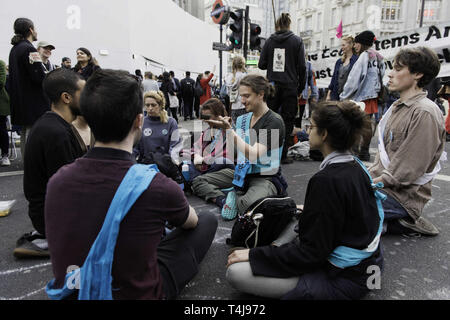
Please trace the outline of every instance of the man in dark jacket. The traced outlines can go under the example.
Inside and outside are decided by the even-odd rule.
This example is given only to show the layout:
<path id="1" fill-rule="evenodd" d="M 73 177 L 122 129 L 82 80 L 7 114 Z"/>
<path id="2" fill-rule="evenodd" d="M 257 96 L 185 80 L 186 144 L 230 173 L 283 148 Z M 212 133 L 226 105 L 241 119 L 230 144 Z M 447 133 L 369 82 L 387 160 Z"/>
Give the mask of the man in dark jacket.
<path id="1" fill-rule="evenodd" d="M 42 83 L 45 77 L 45 72 L 40 55 L 32 44 L 32 42 L 37 40 L 37 34 L 32 21 L 26 18 L 20 18 L 15 21 L 14 26 L 15 35 L 11 42 L 13 46 L 10 53 L 9 60 L 9 90 L 11 106 L 11 112 L 12 124 L 22 126 L 21 139 L 21 146 L 22 158 L 24 158 L 25 146 L 26 140 L 31 128 L 38 118 L 46 112 L 50 110 L 50 103 L 44 93 L 42 87 Z"/>
<path id="2" fill-rule="evenodd" d="M 302 92 L 305 86 L 305 81 L 306 63 L 304 46 L 301 38 L 295 35 L 290 29 L 291 20 L 289 14 L 283 13 L 276 23 L 276 33 L 271 36 L 266 42 L 262 50 L 258 67 L 262 70 L 267 70 L 267 79 L 274 84 L 276 90 L 275 97 L 268 99 L 268 105 L 273 111 L 279 112 L 285 122 L 286 132 L 286 137 L 282 155 L 282 164 L 292 163 L 292 159 L 287 158 L 288 148 L 293 145 L 293 139 L 294 119 L 296 118 L 298 97 Z"/>
<path id="3" fill-rule="evenodd" d="M 193 111 L 194 93 L 195 81 L 190 77 L 190 73 L 188 70 L 186 73 L 186 78 L 181 80 L 181 88 L 182 100 L 184 104 L 184 118 L 185 122 L 189 117 L 192 121 L 193 119 Z"/>
<path id="4" fill-rule="evenodd" d="M 27 144 L 27 150 L 24 160 L 24 194 L 29 203 L 29 215 L 35 230 L 22 236 L 17 242 L 13 255 L 18 258 L 39 257 L 48 257 L 48 249 L 44 213 L 47 184 L 50 178 L 62 167 L 72 162 L 76 159 L 85 155 L 75 135 L 75 129 L 71 124 L 80 113 L 79 101 L 80 95 L 85 83 L 81 76 L 65 68 L 60 68 L 49 73 L 43 83 L 43 87 L 52 104 L 51 112 L 47 112 L 36 122 L 31 131 Z"/>

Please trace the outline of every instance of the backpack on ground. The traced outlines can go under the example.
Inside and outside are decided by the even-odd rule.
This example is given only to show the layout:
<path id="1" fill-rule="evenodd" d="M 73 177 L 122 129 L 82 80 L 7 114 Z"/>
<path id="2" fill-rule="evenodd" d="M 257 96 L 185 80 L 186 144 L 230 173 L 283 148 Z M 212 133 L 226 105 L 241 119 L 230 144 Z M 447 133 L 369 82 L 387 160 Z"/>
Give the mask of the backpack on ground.
<path id="1" fill-rule="evenodd" d="M 298 218 L 299 211 L 293 199 L 289 197 L 280 197 L 274 196 L 264 198 L 257 201 L 248 209 L 246 213 L 239 215 L 232 228 L 231 237 L 226 240 L 227 244 L 237 247 L 241 247 L 254 248 L 258 246 L 264 246 L 269 245 L 278 238 L 281 233 L 288 225 L 292 220 L 293 216 Z"/>

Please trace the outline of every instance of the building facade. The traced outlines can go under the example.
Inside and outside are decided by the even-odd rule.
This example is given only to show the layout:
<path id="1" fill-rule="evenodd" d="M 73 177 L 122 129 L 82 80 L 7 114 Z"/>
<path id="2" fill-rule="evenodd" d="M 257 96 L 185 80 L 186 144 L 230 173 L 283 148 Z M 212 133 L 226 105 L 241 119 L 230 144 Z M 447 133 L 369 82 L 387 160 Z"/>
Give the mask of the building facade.
<path id="1" fill-rule="evenodd" d="M 336 47 L 340 45 L 340 41 L 336 36 L 336 30 L 342 20 L 343 26 L 343 34 L 355 35 L 367 29 L 372 30 L 379 38 L 395 33 L 411 30 L 420 27 L 422 0 L 334 0 L 330 1 L 320 0 L 290 0 L 290 6 L 293 19 L 293 30 L 304 39 L 306 49 L 311 52 L 325 48 Z M 425 0 L 425 7 L 423 17 L 423 26 L 435 24 L 450 20 L 450 0 Z"/>
<path id="2" fill-rule="evenodd" d="M 205 5 L 205 1 L 203 0 L 173 0 L 173 3 L 174 2 L 184 10 L 189 13 L 193 16 L 203 21 L 204 21 L 205 17 L 204 15 L 205 11 L 204 9 Z"/>

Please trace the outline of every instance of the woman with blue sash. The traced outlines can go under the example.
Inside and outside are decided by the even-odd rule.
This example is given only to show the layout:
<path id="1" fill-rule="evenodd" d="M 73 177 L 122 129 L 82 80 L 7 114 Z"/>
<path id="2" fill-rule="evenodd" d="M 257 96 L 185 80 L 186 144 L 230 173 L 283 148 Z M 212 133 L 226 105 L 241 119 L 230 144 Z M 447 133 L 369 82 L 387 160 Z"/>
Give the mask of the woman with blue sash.
<path id="1" fill-rule="evenodd" d="M 360 299 L 372 289 L 379 289 L 383 258 L 380 247 L 380 239 L 384 216 L 382 202 L 385 198 L 378 190 L 383 184 L 374 184 L 370 175 L 362 163 L 349 151 L 362 135 L 370 131 L 370 121 L 358 105 L 350 101 L 321 103 L 313 113 L 309 130 L 311 148 L 320 150 L 325 158 L 320 167 L 320 171 L 313 176 L 308 185 L 303 209 L 297 226 L 283 232 L 283 241 L 275 241 L 271 246 L 259 247 L 249 250 L 235 250 L 228 258 L 227 280 L 238 290 L 261 297 L 281 299 L 334 300 Z"/>
<path id="2" fill-rule="evenodd" d="M 198 177 L 193 184 L 194 193 L 201 197 L 214 202 L 222 208 L 222 217 L 226 220 L 233 220 L 239 214 L 244 214 L 248 208 L 258 200 L 267 197 L 286 194 L 287 185 L 281 174 L 280 163 L 285 134 L 284 120 L 267 106 L 267 98 L 272 95 L 274 88 L 264 77 L 257 75 L 249 75 L 241 80 L 239 89 L 242 102 L 248 112 L 237 119 L 236 128 L 233 129 L 230 117 L 219 117 L 215 120 L 205 121 L 211 125 L 227 132 L 227 146 L 233 146 L 237 153 L 236 165 L 234 170 L 228 169 Z M 225 195 L 222 189 L 231 187 L 233 189 Z"/>

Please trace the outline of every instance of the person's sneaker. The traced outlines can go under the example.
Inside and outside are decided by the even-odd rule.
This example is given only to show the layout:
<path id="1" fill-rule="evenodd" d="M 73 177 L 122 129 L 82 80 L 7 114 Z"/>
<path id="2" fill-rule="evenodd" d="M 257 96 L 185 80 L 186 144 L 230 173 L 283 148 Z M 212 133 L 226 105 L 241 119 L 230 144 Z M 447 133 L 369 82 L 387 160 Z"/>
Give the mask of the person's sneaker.
<path id="1" fill-rule="evenodd" d="M 439 234 L 439 230 L 429 221 L 423 217 L 419 217 L 418 219 L 414 221 L 411 219 L 405 218 L 407 219 L 402 219 L 398 220 L 399 224 L 406 228 L 410 229 L 411 230 L 422 234 L 431 236 L 435 236 Z"/>
<path id="2" fill-rule="evenodd" d="M 8 156 L 5 156 L 1 158 L 1 166 L 10 166 L 11 164 L 9 159 Z"/>
<path id="3" fill-rule="evenodd" d="M 16 258 L 22 258 L 43 257 L 49 257 L 48 244 L 46 238 L 42 235 L 35 231 L 23 235 L 18 241 L 17 239 L 16 247 L 13 253 Z"/>
<path id="4" fill-rule="evenodd" d="M 231 220 L 235 219 L 237 215 L 236 194 L 234 191 L 228 193 L 224 206 L 223 206 L 221 214 L 223 219 L 227 220 Z"/>

